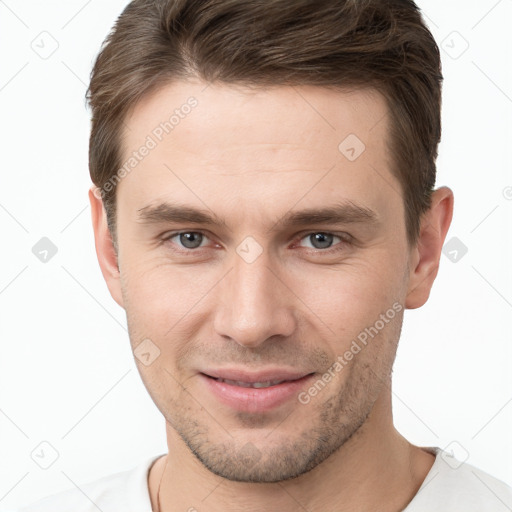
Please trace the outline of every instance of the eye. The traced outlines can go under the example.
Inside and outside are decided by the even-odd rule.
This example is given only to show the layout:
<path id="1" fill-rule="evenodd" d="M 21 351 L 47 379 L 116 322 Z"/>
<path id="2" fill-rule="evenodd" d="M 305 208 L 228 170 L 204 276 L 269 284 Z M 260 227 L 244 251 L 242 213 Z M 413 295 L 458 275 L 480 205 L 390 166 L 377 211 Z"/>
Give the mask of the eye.
<path id="1" fill-rule="evenodd" d="M 325 232 L 310 232 L 304 236 L 301 240 L 305 240 L 310 242 L 314 250 L 322 252 L 330 252 L 339 250 L 343 249 L 345 245 L 350 243 L 348 234 L 345 237 L 331 233 Z M 333 246 L 334 239 L 338 239 L 342 242 L 337 244 Z"/>
<path id="2" fill-rule="evenodd" d="M 197 249 L 201 247 L 201 243 L 207 238 L 203 233 L 199 232 L 191 231 L 186 232 L 182 232 L 170 234 L 163 239 L 163 241 L 170 241 L 175 238 L 179 241 L 178 246 L 179 248 L 181 244 L 181 247 L 186 250 L 190 250 Z"/>

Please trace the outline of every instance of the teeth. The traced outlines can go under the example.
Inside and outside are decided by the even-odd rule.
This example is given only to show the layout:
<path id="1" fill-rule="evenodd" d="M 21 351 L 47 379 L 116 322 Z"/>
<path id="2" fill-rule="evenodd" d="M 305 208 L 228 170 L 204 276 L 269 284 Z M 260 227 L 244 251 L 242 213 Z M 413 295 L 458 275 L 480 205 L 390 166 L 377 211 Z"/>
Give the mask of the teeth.
<path id="1" fill-rule="evenodd" d="M 263 382 L 257 382 L 251 383 L 239 381 L 235 381 L 224 379 L 218 378 L 217 381 L 226 383 L 232 385 L 249 388 L 265 388 L 279 384 L 286 381 L 280 380 L 269 381 Z"/>

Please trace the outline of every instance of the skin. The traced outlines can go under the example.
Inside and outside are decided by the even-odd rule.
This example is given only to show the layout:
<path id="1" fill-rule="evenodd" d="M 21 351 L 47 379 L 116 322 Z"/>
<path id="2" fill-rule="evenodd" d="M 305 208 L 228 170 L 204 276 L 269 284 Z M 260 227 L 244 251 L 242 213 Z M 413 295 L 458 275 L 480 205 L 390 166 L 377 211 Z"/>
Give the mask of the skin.
<path id="1" fill-rule="evenodd" d="M 90 197 L 98 261 L 112 296 L 126 311 L 132 349 L 149 337 L 161 353 L 148 367 L 135 359 L 146 389 L 165 418 L 169 453 L 152 465 L 148 482 L 153 508 L 164 512 L 189 510 L 212 511 L 399 511 L 411 501 L 433 464 L 434 456 L 408 442 L 394 429 L 391 408 L 391 372 L 405 309 L 420 308 L 427 300 L 438 269 L 441 251 L 453 213 L 453 192 L 444 186 L 434 191 L 431 208 L 422 218 L 419 240 L 412 246 L 407 243 L 403 199 L 400 184 L 391 172 L 392 159 L 387 149 L 388 119 L 384 97 L 372 90 L 335 91 L 312 86 L 252 89 L 193 81 L 168 84 L 145 98 L 127 115 L 122 154 L 126 159 L 171 112 L 193 95 L 199 103 L 117 186 L 117 255 L 113 246 L 100 196 L 92 187 Z M 286 367 L 322 376 L 366 327 L 372 326 L 395 303 L 403 309 L 306 404 L 294 399 L 266 412 L 241 412 L 219 402 L 206 388 L 199 372 L 212 366 L 255 368 Z M 324 223 L 273 229 L 288 212 L 327 206 L 345 200 L 373 210 L 377 222 Z M 216 213 L 227 225 L 206 226 L 186 223 L 142 221 L 140 213 L 167 200 Z M 356 134 L 367 148 L 355 161 L 349 161 L 337 148 L 349 134 Z M 255 239 L 263 252 L 250 264 L 235 251 L 248 235 Z M 194 249 L 173 232 L 198 232 Z M 310 237 L 316 233 L 334 234 L 323 246 Z"/>

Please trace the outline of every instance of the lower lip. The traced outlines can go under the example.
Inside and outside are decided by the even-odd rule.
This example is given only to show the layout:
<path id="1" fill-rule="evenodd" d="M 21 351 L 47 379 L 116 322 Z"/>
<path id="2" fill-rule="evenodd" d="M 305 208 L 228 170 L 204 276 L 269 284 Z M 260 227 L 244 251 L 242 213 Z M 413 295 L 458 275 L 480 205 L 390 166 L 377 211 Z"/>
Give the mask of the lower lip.
<path id="1" fill-rule="evenodd" d="M 247 388 L 218 381 L 201 373 L 200 377 L 204 382 L 207 387 L 216 397 L 220 402 L 230 407 L 239 411 L 257 413 L 269 411 L 279 406 L 292 399 L 296 399 L 300 393 L 314 376 L 313 374 L 308 375 L 300 379 L 292 381 L 287 381 L 277 385 L 264 388 Z"/>

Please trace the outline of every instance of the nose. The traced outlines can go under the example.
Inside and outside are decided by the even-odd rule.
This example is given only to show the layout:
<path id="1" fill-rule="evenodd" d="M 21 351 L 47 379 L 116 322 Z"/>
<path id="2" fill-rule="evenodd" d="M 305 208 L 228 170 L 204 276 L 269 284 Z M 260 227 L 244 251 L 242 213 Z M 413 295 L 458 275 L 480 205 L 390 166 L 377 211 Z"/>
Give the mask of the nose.
<path id="1" fill-rule="evenodd" d="M 293 305 L 293 294 L 283 283 L 277 275 L 278 270 L 264 251 L 255 261 L 250 263 L 246 261 L 237 254 L 234 255 L 234 267 L 226 276 L 218 290 L 220 294 L 219 301 L 215 315 L 214 326 L 217 334 L 230 338 L 239 344 L 248 348 L 256 348 L 273 336 L 282 336 L 289 337 L 296 327 Z"/>

